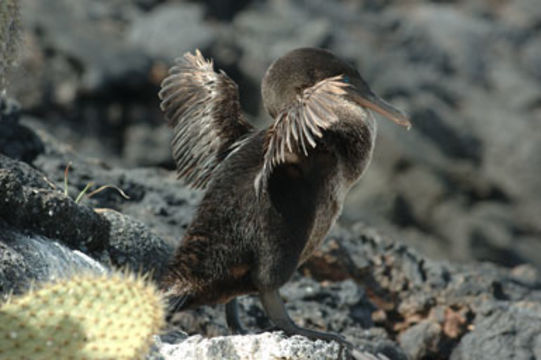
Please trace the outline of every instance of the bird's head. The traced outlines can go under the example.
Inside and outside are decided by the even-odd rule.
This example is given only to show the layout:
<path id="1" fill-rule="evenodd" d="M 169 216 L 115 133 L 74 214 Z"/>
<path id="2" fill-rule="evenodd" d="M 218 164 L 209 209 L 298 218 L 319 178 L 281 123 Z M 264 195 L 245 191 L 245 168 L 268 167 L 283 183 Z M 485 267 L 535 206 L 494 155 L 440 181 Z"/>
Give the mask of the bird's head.
<path id="1" fill-rule="evenodd" d="M 357 70 L 327 50 L 315 48 L 302 48 L 291 51 L 278 59 L 269 67 L 262 81 L 262 96 L 266 110 L 273 118 L 286 109 L 301 96 L 304 91 L 324 80 L 340 76 L 340 80 L 348 85 L 341 88 L 345 91 L 341 95 L 347 100 L 353 102 L 364 110 L 368 109 L 378 113 L 409 129 L 411 125 L 406 114 L 388 103 L 373 93 Z"/>

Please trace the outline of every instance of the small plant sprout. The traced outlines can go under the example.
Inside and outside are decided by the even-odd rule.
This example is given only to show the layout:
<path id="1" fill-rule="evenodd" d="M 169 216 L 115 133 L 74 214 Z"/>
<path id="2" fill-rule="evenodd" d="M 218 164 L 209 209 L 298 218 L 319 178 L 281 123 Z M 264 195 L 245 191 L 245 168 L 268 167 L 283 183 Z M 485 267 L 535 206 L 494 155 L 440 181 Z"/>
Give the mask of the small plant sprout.
<path id="1" fill-rule="evenodd" d="M 85 196 L 88 198 L 90 198 L 106 189 L 111 188 L 116 190 L 121 196 L 127 200 L 131 199 L 123 190 L 116 186 L 111 184 L 106 184 L 92 191 Z M 67 198 L 69 196 L 68 189 L 69 180 L 68 182 L 69 175 L 69 170 L 72 164 L 71 160 L 66 166 L 64 173 L 64 194 Z M 76 203 L 80 203 L 84 195 L 89 191 L 92 186 L 94 186 L 94 182 L 89 182 L 79 193 L 74 200 Z"/>

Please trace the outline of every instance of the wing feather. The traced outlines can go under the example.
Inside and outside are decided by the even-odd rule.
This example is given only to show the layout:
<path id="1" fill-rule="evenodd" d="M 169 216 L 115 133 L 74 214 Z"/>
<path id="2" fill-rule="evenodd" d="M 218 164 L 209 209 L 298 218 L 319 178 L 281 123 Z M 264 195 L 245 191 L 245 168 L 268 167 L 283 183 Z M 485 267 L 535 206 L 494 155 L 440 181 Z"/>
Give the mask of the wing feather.
<path id="1" fill-rule="evenodd" d="M 346 93 L 345 88 L 350 85 L 344 82 L 341 75 L 322 80 L 311 87 L 304 90 L 292 105 L 277 115 L 274 125 L 267 132 L 263 165 L 255 180 L 254 184 L 258 197 L 266 187 L 268 179 L 275 167 L 280 164 L 286 162 L 286 152 L 308 155 L 309 149 L 317 147 L 316 139 L 324 136 L 324 132 L 338 121 L 338 117 L 332 112 L 331 107 L 336 98 Z"/>
<path id="2" fill-rule="evenodd" d="M 240 106 L 237 86 L 222 70 L 215 72 L 212 60 L 206 60 L 198 49 L 195 54 L 187 53 L 182 57 L 175 60 L 175 65 L 170 68 L 168 76 L 162 81 L 159 95 L 161 102 L 160 106 L 165 115 L 168 124 L 173 130 L 174 134 L 171 143 L 173 157 L 176 163 L 178 177 L 183 179 L 189 185 L 196 188 L 205 188 L 214 170 L 237 141 L 254 129 L 243 117 Z"/>

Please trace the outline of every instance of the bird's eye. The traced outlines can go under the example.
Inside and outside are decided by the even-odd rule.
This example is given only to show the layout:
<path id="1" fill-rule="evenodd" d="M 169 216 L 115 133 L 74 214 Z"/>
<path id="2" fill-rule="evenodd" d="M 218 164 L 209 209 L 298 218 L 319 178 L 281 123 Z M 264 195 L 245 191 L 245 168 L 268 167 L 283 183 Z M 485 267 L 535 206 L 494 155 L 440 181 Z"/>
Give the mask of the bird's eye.
<path id="1" fill-rule="evenodd" d="M 343 82 L 348 83 L 350 82 L 350 80 L 349 76 L 345 75 L 343 77 Z"/>

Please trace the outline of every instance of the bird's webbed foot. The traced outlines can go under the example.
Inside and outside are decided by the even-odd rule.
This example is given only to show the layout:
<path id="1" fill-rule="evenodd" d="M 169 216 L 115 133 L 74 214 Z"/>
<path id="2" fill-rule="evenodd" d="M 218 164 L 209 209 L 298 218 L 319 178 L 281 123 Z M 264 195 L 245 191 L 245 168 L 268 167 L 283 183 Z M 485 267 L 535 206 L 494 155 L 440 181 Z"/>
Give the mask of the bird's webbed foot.
<path id="1" fill-rule="evenodd" d="M 283 331 L 288 335 L 301 335 L 309 338 L 313 340 L 320 339 L 326 341 L 336 341 L 342 346 L 351 350 L 354 346 L 340 335 L 332 333 L 316 331 L 297 326 L 291 319 L 288 314 L 277 290 L 273 290 L 260 293 L 260 299 L 270 320 L 275 324 L 277 328 Z"/>

